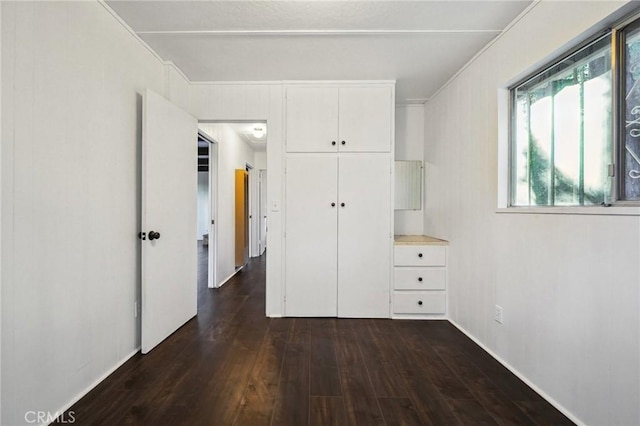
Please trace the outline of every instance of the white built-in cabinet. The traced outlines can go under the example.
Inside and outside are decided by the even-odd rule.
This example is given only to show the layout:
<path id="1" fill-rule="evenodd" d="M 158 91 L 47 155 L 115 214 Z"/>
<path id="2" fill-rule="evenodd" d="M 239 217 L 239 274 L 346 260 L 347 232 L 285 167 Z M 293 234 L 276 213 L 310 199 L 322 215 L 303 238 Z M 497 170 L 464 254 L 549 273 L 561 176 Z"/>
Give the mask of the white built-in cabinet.
<path id="1" fill-rule="evenodd" d="M 436 318 L 443 317 L 446 313 L 447 249 L 448 242 L 434 238 L 423 236 L 398 236 L 394 250 L 394 273 L 393 314 L 394 318 L 412 317 L 423 318 Z"/>
<path id="2" fill-rule="evenodd" d="M 286 142 L 287 152 L 390 152 L 392 143 L 392 87 L 298 87 L 286 89 Z"/>
<path id="3" fill-rule="evenodd" d="M 285 231 L 285 316 L 390 317 L 390 283 L 392 272 L 393 231 L 392 226 L 392 167 L 394 88 L 393 83 L 379 84 L 296 86 L 286 87 Z"/>

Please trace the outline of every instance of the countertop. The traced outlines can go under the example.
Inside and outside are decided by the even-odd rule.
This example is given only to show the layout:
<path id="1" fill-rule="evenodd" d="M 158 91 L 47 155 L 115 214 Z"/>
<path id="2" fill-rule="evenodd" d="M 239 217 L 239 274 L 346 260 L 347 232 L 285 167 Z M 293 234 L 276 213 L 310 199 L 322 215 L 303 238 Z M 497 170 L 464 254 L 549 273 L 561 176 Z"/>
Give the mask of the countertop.
<path id="1" fill-rule="evenodd" d="M 420 235 L 394 235 L 395 245 L 448 245 L 448 241 L 428 236 Z"/>

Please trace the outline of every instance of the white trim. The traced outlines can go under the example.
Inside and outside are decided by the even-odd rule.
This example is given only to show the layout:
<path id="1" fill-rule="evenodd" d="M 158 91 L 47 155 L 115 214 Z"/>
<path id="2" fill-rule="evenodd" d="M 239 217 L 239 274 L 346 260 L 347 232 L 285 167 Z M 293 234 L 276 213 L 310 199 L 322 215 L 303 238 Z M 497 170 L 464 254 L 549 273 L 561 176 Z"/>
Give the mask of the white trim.
<path id="1" fill-rule="evenodd" d="M 190 81 L 190 84 L 195 85 L 244 85 L 272 85 L 277 86 L 282 85 L 282 81 L 267 80 L 263 81 L 226 81 L 204 80 L 198 81 Z"/>
<path id="2" fill-rule="evenodd" d="M 1 298 L 2 290 L 2 261 L 3 257 L 2 248 L 2 235 L 1 231 L 2 227 L 2 201 L 1 190 L 0 192 L 0 307 L 2 304 L 2 296 Z M 2 324 L 2 317 L 0 314 L 0 372 L 2 371 L 2 356 L 1 358 L 2 350 L 2 340 L 1 336 Z M 2 375 L 0 374 L 0 423 L 2 418 Z M 0 102 L 0 136 L 2 133 L 2 102 Z M 1 45 L 2 33 L 1 29 L 2 17 L 2 8 L 0 5 L 0 47 Z M 2 80 L 2 58 L 1 48 L 0 51 L 0 83 Z M 3 149 L 0 142 L 0 165 L 2 164 L 2 158 L 1 153 Z M 0 84 L 0 99 L 2 98 L 1 94 L 2 90 Z M 2 168 L 0 167 L 0 177 L 2 176 Z M 0 189 L 2 186 L 2 180 L 0 179 Z"/>
<path id="3" fill-rule="evenodd" d="M 372 30 L 368 29 L 352 30 L 334 30 L 328 29 L 326 30 L 168 30 L 146 31 L 140 31 L 136 34 L 161 35 L 199 35 L 222 36 L 259 36 L 263 35 L 270 36 L 324 36 L 347 35 L 419 35 L 442 34 L 461 34 L 494 33 L 498 34 L 503 30 L 499 29 L 439 30 Z"/>
<path id="4" fill-rule="evenodd" d="M 336 85 L 347 85 L 350 87 L 356 87 L 359 85 L 364 85 L 368 86 L 375 85 L 396 85 L 396 80 L 319 80 L 284 80 L 280 83 L 287 86 L 300 85 L 310 85 L 323 87 L 327 86 Z"/>
<path id="5" fill-rule="evenodd" d="M 549 207 L 503 207 L 495 209 L 495 213 L 502 214 L 549 214 L 572 215 L 586 215 L 609 216 L 640 216 L 640 207 L 636 206 L 613 206 L 609 207 L 599 206 L 577 206 L 557 207 L 551 206 Z"/>
<path id="6" fill-rule="evenodd" d="M 174 68 L 188 83 L 192 83 L 186 75 L 173 61 L 169 60 L 165 60 L 152 48 L 115 12 L 106 2 L 106 0 L 96 0 L 104 9 L 108 11 L 111 16 L 136 40 L 154 57 L 163 65 Z"/>
<path id="7" fill-rule="evenodd" d="M 160 63 L 165 64 L 165 62 L 145 41 L 141 39 L 133 29 L 106 3 L 106 0 L 95 0 L 110 13 L 117 22 L 121 24 L 123 28 L 127 30 L 130 34 L 132 36 L 160 62 Z"/>
<path id="8" fill-rule="evenodd" d="M 552 398 L 532 382 L 525 376 L 495 353 L 456 322 L 450 318 L 448 321 L 495 359 L 517 377 L 563 414 L 576 424 L 580 426 L 584 426 L 586 424 L 580 420 L 568 410 Z"/>
<path id="9" fill-rule="evenodd" d="M 432 315 L 425 315 L 403 314 L 392 314 L 390 318 L 393 320 L 436 320 L 441 321 L 443 320 L 448 321 L 449 319 L 446 314 Z"/>
<path id="10" fill-rule="evenodd" d="M 267 317 L 270 318 L 283 318 L 283 315 L 279 314 L 268 314 Z"/>
<path id="11" fill-rule="evenodd" d="M 428 99 L 427 102 L 435 98 L 461 74 L 492 46 L 499 40 L 514 26 L 537 6 L 542 0 L 533 0 L 533 2 L 528 6 L 501 31 L 496 37 L 491 40 L 467 62 Z"/>
<path id="12" fill-rule="evenodd" d="M 511 116 L 509 109 L 510 99 L 510 90 L 506 88 L 498 88 L 497 93 L 497 105 L 498 109 L 497 114 L 497 129 L 498 133 L 497 148 L 497 162 L 498 166 L 497 175 L 497 208 L 507 208 L 509 201 L 509 192 L 510 184 L 509 180 L 510 174 L 510 163 L 509 158 L 510 146 L 510 125 L 509 121 Z"/>
<path id="13" fill-rule="evenodd" d="M 123 365 L 135 355 L 140 352 L 141 347 L 139 346 L 121 360 L 115 364 L 115 365 L 87 387 L 79 393 L 69 402 L 59 409 L 56 413 L 60 414 L 64 413 L 68 410 L 77 402 L 86 395 L 109 376 L 113 373 L 119 368 Z M 40 426 L 47 426 L 49 423 L 45 423 Z M 81 420 L 80 418 L 75 420 Z"/>
<path id="14" fill-rule="evenodd" d="M 179 74 L 184 78 L 186 82 L 190 84 L 190 80 L 182 70 L 172 61 L 170 60 L 166 60 L 168 61 L 163 61 L 163 64 L 168 67 L 172 67 Z"/>
<path id="15" fill-rule="evenodd" d="M 221 287 L 234 277 L 237 273 L 243 269 L 245 267 L 240 267 L 225 279 L 215 286 L 215 288 L 219 288 Z"/>
<path id="16" fill-rule="evenodd" d="M 415 108 L 424 108 L 424 103 L 403 103 L 401 104 L 395 104 L 395 107 L 398 108 L 408 108 L 406 109 Z"/>

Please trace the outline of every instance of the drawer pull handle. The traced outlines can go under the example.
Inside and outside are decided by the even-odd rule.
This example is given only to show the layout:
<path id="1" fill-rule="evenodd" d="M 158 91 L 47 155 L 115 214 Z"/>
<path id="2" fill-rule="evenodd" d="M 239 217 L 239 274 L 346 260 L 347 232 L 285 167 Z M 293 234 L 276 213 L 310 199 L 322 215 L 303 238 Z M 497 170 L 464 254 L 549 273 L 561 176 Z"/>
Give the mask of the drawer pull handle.
<path id="1" fill-rule="evenodd" d="M 422 253 L 418 253 L 418 257 L 421 258 L 423 257 L 423 254 Z"/>
<path id="2" fill-rule="evenodd" d="M 331 143 L 334 147 L 336 145 L 336 141 L 332 141 Z"/>
<path id="3" fill-rule="evenodd" d="M 423 305 L 423 303 L 420 299 L 420 301 L 418 301 L 418 305 L 421 306 Z"/>
<path id="4" fill-rule="evenodd" d="M 342 145 L 346 145 L 346 141 L 342 140 L 344 141 L 341 141 L 341 143 Z"/>
<path id="5" fill-rule="evenodd" d="M 341 207 L 345 207 L 345 203 L 343 201 L 341 204 Z"/>
<path id="6" fill-rule="evenodd" d="M 423 280 L 422 276 L 421 278 L 420 276 L 418 279 L 419 282 L 422 282 Z"/>
<path id="7" fill-rule="evenodd" d="M 332 202 L 331 205 L 331 207 L 335 207 L 336 203 L 335 205 L 335 202 Z"/>

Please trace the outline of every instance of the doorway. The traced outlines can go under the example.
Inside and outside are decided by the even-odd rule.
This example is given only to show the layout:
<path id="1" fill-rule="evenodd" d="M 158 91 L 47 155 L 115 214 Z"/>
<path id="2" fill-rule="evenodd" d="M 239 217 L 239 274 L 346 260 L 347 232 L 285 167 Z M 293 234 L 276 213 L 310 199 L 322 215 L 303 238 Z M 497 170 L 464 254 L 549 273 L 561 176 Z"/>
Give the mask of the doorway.
<path id="1" fill-rule="evenodd" d="M 197 240 L 199 257 L 198 268 L 198 276 L 206 274 L 207 288 L 214 288 L 216 281 L 217 243 L 216 221 L 215 222 L 217 203 L 217 169 L 218 143 L 208 134 L 204 130 L 198 129 L 198 197 Z"/>
<path id="2" fill-rule="evenodd" d="M 216 262 L 208 264 L 210 269 L 215 269 L 215 280 L 210 281 L 210 287 L 217 288 L 228 282 L 238 271 L 236 260 L 236 226 L 238 221 L 236 214 L 236 171 L 244 171 L 248 177 L 247 196 L 248 216 L 246 232 L 248 239 L 248 257 L 260 256 L 259 240 L 260 234 L 259 225 L 261 214 L 259 206 L 259 172 L 266 169 L 266 147 L 267 135 L 266 122 L 221 122 L 201 121 L 198 128 L 213 141 L 211 156 L 211 170 L 214 175 L 210 178 L 215 181 L 215 194 L 211 204 L 217 205 L 211 220 L 216 223 L 210 225 L 216 230 L 209 236 L 209 250 L 216 250 Z"/>

